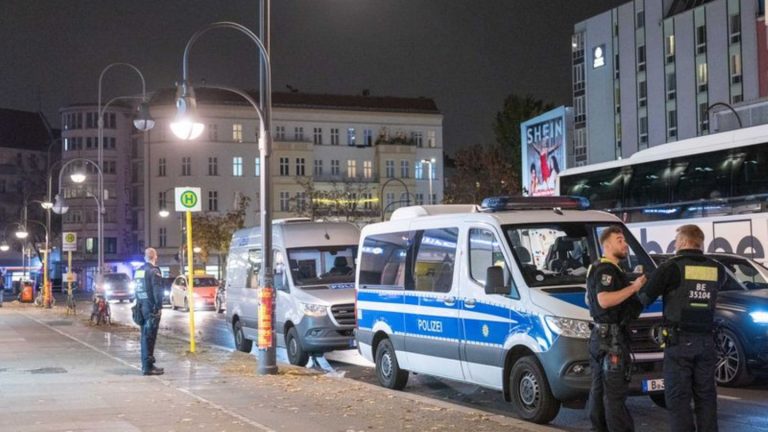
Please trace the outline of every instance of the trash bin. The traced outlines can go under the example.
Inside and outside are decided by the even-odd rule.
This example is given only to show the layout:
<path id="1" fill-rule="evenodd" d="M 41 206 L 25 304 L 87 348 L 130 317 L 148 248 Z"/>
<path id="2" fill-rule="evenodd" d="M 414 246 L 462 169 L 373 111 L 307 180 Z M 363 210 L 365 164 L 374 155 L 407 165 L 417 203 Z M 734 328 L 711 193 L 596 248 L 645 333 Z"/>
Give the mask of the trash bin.
<path id="1" fill-rule="evenodd" d="M 34 300 L 34 286 L 32 281 L 24 281 L 21 285 L 21 290 L 19 298 L 20 302 L 32 303 Z"/>

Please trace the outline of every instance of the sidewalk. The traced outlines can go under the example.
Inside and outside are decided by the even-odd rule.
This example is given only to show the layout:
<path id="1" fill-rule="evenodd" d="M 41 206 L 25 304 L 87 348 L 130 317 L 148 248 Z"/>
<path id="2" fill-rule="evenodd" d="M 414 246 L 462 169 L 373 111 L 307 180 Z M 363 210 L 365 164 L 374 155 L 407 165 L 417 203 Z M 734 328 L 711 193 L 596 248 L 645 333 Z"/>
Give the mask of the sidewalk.
<path id="1" fill-rule="evenodd" d="M 280 364 L 280 374 L 275 376 L 257 376 L 255 355 L 202 348 L 195 354 L 187 353 L 188 343 L 160 336 L 156 348 L 157 365 L 165 368 L 165 376 L 145 377 L 140 374 L 138 329 L 124 326 L 94 327 L 85 324 L 89 315 L 82 313 L 76 318 L 65 316 L 63 307 L 47 310 L 7 301 L 0 310 L 0 404 L 4 408 L 0 420 L 0 430 L 5 431 L 296 431 L 552 431 L 557 429 L 526 423 L 510 417 L 498 416 L 456 405 L 346 379 L 332 378 L 312 370 Z"/>

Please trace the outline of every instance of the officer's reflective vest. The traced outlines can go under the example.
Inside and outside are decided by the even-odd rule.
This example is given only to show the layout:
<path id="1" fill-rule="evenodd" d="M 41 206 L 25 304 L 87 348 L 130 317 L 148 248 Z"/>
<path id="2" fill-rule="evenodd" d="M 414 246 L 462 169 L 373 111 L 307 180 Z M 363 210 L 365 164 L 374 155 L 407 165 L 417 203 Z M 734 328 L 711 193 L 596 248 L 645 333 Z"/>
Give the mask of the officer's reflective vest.
<path id="1" fill-rule="evenodd" d="M 664 314 L 665 320 L 682 331 L 697 332 L 708 332 L 712 330 L 714 318 L 714 313 L 718 290 L 719 272 L 719 265 L 704 257 L 681 255 L 671 260 L 678 268 L 681 279 L 680 287 L 664 295 Z"/>
<path id="2" fill-rule="evenodd" d="M 618 323 L 620 318 L 620 308 L 616 306 L 606 309 L 600 308 L 597 298 L 597 292 L 596 287 L 603 281 L 597 281 L 594 277 L 596 270 L 602 266 L 611 266 L 617 270 L 617 274 L 621 276 L 624 274 L 623 270 L 613 262 L 602 256 L 600 260 L 592 264 L 587 271 L 587 291 L 585 294 L 585 299 L 590 311 L 590 314 L 595 321 L 601 323 Z M 625 282 L 622 277 L 620 280 L 621 283 Z"/>
<path id="3" fill-rule="evenodd" d="M 149 295 L 147 291 L 146 274 L 145 269 L 146 265 L 136 271 L 134 275 L 135 289 L 136 298 L 140 300 L 149 300 Z"/>

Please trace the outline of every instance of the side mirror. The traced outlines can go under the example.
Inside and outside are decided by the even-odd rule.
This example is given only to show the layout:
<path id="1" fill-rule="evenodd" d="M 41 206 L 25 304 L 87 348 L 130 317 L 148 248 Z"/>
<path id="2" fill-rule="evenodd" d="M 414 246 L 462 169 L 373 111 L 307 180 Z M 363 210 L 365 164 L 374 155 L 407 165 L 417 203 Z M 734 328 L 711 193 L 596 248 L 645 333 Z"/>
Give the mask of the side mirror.
<path id="1" fill-rule="evenodd" d="M 485 287 L 485 294 L 507 294 L 508 290 L 504 284 L 504 272 L 502 267 L 496 266 L 492 266 L 487 268 Z"/>

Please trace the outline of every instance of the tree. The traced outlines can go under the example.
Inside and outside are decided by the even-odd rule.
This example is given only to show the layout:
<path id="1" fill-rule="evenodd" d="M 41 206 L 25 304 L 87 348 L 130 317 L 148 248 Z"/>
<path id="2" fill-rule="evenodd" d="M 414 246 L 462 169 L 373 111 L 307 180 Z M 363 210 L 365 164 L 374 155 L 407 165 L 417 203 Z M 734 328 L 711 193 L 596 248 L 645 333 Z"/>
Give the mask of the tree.
<path id="1" fill-rule="evenodd" d="M 484 197 L 502 195 L 516 195 L 520 194 L 519 169 L 515 171 L 509 159 L 505 156 L 506 150 L 499 144 L 485 146 L 477 145 L 457 151 L 453 159 L 455 166 L 455 175 L 448 179 L 445 189 L 444 202 L 453 204 L 466 203 L 478 204 Z"/>
<path id="2" fill-rule="evenodd" d="M 200 259 L 206 265 L 211 253 L 216 253 L 219 258 L 220 273 L 226 278 L 226 259 L 233 233 L 244 226 L 246 211 L 250 201 L 250 197 L 245 196 L 241 196 L 234 209 L 222 215 L 217 215 L 206 213 L 195 214 L 192 218 L 195 245 L 201 248 Z"/>
<path id="3" fill-rule="evenodd" d="M 497 144 L 501 146 L 503 157 L 508 160 L 512 168 L 517 179 L 521 177 L 521 160 L 522 148 L 520 124 L 553 108 L 552 104 L 544 102 L 529 95 L 524 97 L 512 94 L 506 97 L 502 110 L 497 112 L 494 124 L 494 131 L 496 138 Z"/>
<path id="4" fill-rule="evenodd" d="M 315 183 L 312 177 L 300 176 L 295 179 L 297 183 L 303 190 L 303 198 L 290 198 L 290 210 L 298 216 L 308 217 L 312 220 L 323 218 L 334 220 L 343 220 L 349 222 L 373 222 L 379 214 L 379 207 L 373 203 L 378 194 L 373 188 L 374 183 L 366 182 L 360 179 L 337 182 L 333 181 L 320 184 Z"/>

